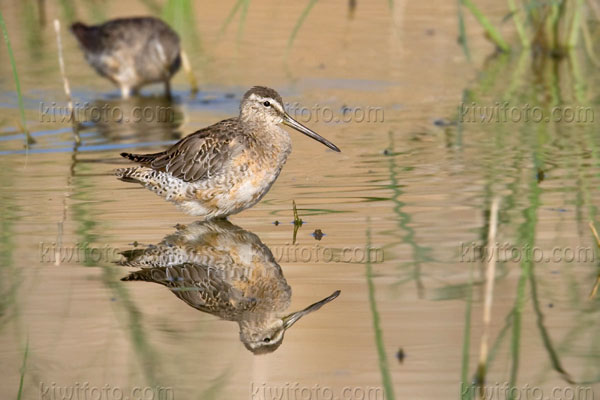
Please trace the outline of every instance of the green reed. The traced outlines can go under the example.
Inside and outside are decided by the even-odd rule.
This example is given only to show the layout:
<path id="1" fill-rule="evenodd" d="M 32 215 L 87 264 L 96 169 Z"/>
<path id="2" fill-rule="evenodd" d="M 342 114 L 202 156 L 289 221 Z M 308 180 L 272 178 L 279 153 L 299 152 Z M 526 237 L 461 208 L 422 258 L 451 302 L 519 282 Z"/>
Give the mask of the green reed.
<path id="1" fill-rule="evenodd" d="M 143 316 L 135 304 L 126 285 L 121 282 L 116 268 L 106 262 L 99 262 L 86 258 L 82 264 L 87 267 L 99 267 L 102 271 L 101 281 L 111 292 L 120 305 L 120 309 L 124 310 L 126 320 L 121 322 L 129 331 L 130 340 L 140 363 L 142 371 L 147 380 L 155 387 L 159 383 L 156 371 L 158 365 L 156 352 L 149 341 L 147 331 L 143 325 Z M 89 178 L 89 165 L 78 163 L 76 150 L 73 155 L 73 164 L 71 168 L 72 180 L 73 194 L 72 199 L 76 201 L 72 207 L 74 220 L 78 224 L 75 232 L 80 238 L 80 243 L 85 244 L 84 254 L 89 254 L 87 248 L 101 237 L 95 232 L 99 229 L 99 224 L 96 218 L 97 214 L 91 209 L 93 194 L 96 189 Z"/>
<path id="2" fill-rule="evenodd" d="M 469 290 L 467 291 L 465 311 L 464 333 L 463 338 L 461 370 L 461 379 L 460 383 L 461 387 L 461 399 L 466 400 L 471 398 L 471 392 L 464 390 L 465 386 L 469 387 L 469 379 L 468 375 L 469 371 L 470 343 L 471 334 L 470 333 L 471 322 L 472 306 L 473 282 L 473 267 L 470 268 L 469 275 Z"/>
<path id="3" fill-rule="evenodd" d="M 292 31 L 288 40 L 287 47 L 287 52 L 291 48 L 296 37 L 301 27 L 305 21 L 311 10 L 315 4 L 316 4 L 317 0 L 309 0 L 309 1 L 301 14 L 298 19 Z"/>
<path id="4" fill-rule="evenodd" d="M 389 371 L 383 335 L 380 323 L 380 317 L 377 308 L 375 296 L 375 286 L 373 282 L 373 275 L 372 264 L 369 256 L 368 255 L 365 264 L 365 271 L 369 297 L 369 302 L 372 318 L 376 345 L 378 356 L 380 373 L 381 373 L 385 394 L 385 398 L 388 400 L 394 400 L 395 396 L 390 372 Z M 368 226 L 366 233 L 366 247 L 367 249 L 371 248 L 371 240 L 370 221 L 366 221 Z"/>
<path id="5" fill-rule="evenodd" d="M 237 41 L 242 40 L 241 39 L 245 25 L 245 21 L 247 16 L 247 12 L 249 7 L 250 0 L 237 0 L 232 7 L 228 15 L 222 24 L 219 30 L 218 36 L 220 37 L 224 34 L 228 27 L 231 22 L 241 8 L 240 17 L 237 36 Z"/>
<path id="6" fill-rule="evenodd" d="M 25 144 L 28 149 L 29 145 L 35 143 L 35 141 L 31 136 L 28 130 L 27 130 L 25 117 L 24 106 L 20 83 L 13 52 L 7 29 L 5 23 L 2 13 L 0 11 L 0 27 L 3 33 L 5 43 L 6 43 L 9 59 L 12 69 L 13 77 L 15 84 L 16 90 L 18 97 L 18 104 L 19 108 L 21 129 L 22 129 L 26 136 Z"/>
<path id="7" fill-rule="evenodd" d="M 484 29 L 487 34 L 492 41 L 496 44 L 499 49 L 506 52 L 510 50 L 510 47 L 506 41 L 502 37 L 500 33 L 493 25 L 488 19 L 471 0 L 461 0 L 461 5 L 466 7 L 472 14 Z"/>
<path id="8" fill-rule="evenodd" d="M 24 351 L 22 364 L 20 370 L 20 374 L 19 387 L 17 396 L 17 400 L 19 400 L 22 398 L 23 390 L 24 378 L 26 370 L 26 366 L 29 352 L 29 338 L 27 338 L 26 343 L 25 349 Z"/>
<path id="9" fill-rule="evenodd" d="M 563 0 L 550 1 L 528 0 L 507 0 L 507 15 L 502 21 L 512 20 L 519 37 L 520 44 L 523 49 L 531 49 L 546 54 L 557 56 L 561 56 L 568 52 L 579 44 L 582 33 L 589 32 L 588 23 L 584 17 L 587 4 L 582 0 L 567 1 Z M 511 47 L 504 39 L 499 31 L 480 9 L 475 5 L 474 0 L 459 0 L 459 7 L 467 8 L 483 28 L 488 38 L 497 46 L 500 51 L 507 52 L 511 51 Z M 594 58 L 592 47 L 587 45 L 587 50 L 592 52 L 590 57 Z M 459 28 L 463 22 L 459 13 Z"/>
<path id="10" fill-rule="evenodd" d="M 402 268 L 407 267 L 412 267 L 412 272 L 404 282 L 406 282 L 414 280 L 419 298 L 423 298 L 425 289 L 422 279 L 421 267 L 425 263 L 432 261 L 431 252 L 431 248 L 420 245 L 417 241 L 415 229 L 412 226 L 412 217 L 409 213 L 405 211 L 406 203 L 402 200 L 404 192 L 402 188 L 400 173 L 404 171 L 410 170 L 412 167 L 401 167 L 397 165 L 396 156 L 394 140 L 393 132 L 389 132 L 389 144 L 387 150 L 389 177 L 390 184 L 389 188 L 392 192 L 392 197 L 393 211 L 396 216 L 396 223 L 398 230 L 393 231 L 393 235 L 398 235 L 398 232 L 402 232 L 401 243 L 409 245 L 412 250 L 412 260 L 401 265 Z"/>
<path id="11" fill-rule="evenodd" d="M 197 24 L 195 20 L 194 3 L 192 0 L 167 0 L 162 10 L 162 18 L 180 34 L 186 46 L 189 46 L 200 52 L 202 51 L 202 42 L 197 29 Z"/>

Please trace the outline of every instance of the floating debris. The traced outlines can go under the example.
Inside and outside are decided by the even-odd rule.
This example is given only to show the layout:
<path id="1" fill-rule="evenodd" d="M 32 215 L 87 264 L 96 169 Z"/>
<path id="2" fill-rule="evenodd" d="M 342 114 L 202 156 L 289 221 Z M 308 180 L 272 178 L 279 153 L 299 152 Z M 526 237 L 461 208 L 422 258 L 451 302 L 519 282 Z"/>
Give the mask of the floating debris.
<path id="1" fill-rule="evenodd" d="M 545 180 L 545 171 L 539 168 L 538 167 L 536 175 L 538 184 Z"/>
<path id="2" fill-rule="evenodd" d="M 456 125 L 456 121 L 451 121 L 447 119 L 443 118 L 438 118 L 433 121 L 434 125 L 441 127 L 451 126 Z"/>
<path id="3" fill-rule="evenodd" d="M 276 220 L 272 223 L 276 226 L 277 226 L 281 223 L 277 220 Z"/>
<path id="4" fill-rule="evenodd" d="M 293 199 L 293 208 L 294 222 L 293 220 L 294 227 L 292 244 L 295 244 L 298 230 L 303 224 L 304 223 L 302 219 L 300 218 L 299 218 L 295 201 Z"/>
<path id="5" fill-rule="evenodd" d="M 403 363 L 405 357 L 405 353 L 403 349 L 404 348 L 399 348 L 399 349 L 396 354 L 396 357 L 401 364 Z"/>
<path id="6" fill-rule="evenodd" d="M 320 241 L 325 235 L 322 231 L 321 229 L 315 229 L 315 230 L 312 234 L 312 235 L 315 239 Z"/>

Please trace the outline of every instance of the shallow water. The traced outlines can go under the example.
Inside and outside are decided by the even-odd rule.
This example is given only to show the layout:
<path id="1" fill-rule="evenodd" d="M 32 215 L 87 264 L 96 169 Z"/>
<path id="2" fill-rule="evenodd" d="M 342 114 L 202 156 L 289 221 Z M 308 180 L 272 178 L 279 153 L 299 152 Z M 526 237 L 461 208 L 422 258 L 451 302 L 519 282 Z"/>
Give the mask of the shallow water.
<path id="1" fill-rule="evenodd" d="M 526 56 L 486 58 L 494 50 L 470 21 L 471 63 L 466 60 L 458 43 L 455 4 L 425 2 L 359 3 L 351 19 L 344 3 L 317 3 L 309 15 L 286 56 L 287 40 L 305 4 L 251 1 L 243 24 L 239 12 L 220 36 L 219 31 L 233 4 L 195 5 L 194 30 L 183 24 L 184 41 L 200 84 L 200 94 L 191 99 L 183 71 L 174 78 L 175 101 L 162 100 L 160 87 L 144 89 L 142 99 L 119 100 L 118 91 L 88 68 L 73 39 L 63 29 L 64 55 L 75 102 L 88 111 L 119 108 L 131 121 L 116 123 L 110 115 L 82 115 L 81 146 L 74 145 L 71 126 L 47 108 L 65 105 L 51 20 L 58 16 L 66 27 L 70 17 L 90 21 L 119 16 L 151 13 L 147 2 L 107 2 L 105 7 L 81 1 L 73 7 L 47 5 L 47 25 L 39 29 L 25 1 L 2 4 L 23 88 L 27 125 L 37 143 L 25 151 L 18 129 L 17 98 L 4 46 L 0 66 L 0 180 L 1 184 L 0 287 L 1 398 L 16 398 L 22 376 L 22 398 L 59 398 L 56 392 L 88 383 L 88 388 L 169 388 L 176 399 L 269 398 L 275 389 L 291 399 L 312 389 L 310 398 L 328 398 L 327 387 L 338 398 L 382 398 L 387 375 L 396 398 L 460 398 L 464 378 L 471 383 L 479 360 L 486 262 L 478 259 L 474 247 L 485 245 L 492 199 L 500 198 L 498 244 L 501 262 L 497 265 L 490 330 L 487 389 L 501 391 L 505 384 L 541 388 L 547 397 L 587 398 L 600 392 L 598 299 L 588 299 L 599 272 L 595 242 L 587 222 L 596 220 L 600 180 L 600 139 L 597 122 L 474 122 L 458 106 L 508 104 L 520 109 L 527 103 L 549 114 L 555 105 L 590 107 L 598 121 L 598 72 L 592 67 L 563 60 L 535 63 Z M 271 354 L 255 356 L 241 344 L 237 324 L 191 308 L 160 285 L 119 280 L 135 269 L 116 265 L 119 251 L 156 244 L 175 231 L 174 226 L 195 221 L 148 191 L 116 180 L 111 171 L 128 163 L 117 155 L 120 151 L 153 152 L 195 130 L 236 114 L 243 91 L 257 83 L 275 87 L 304 123 L 342 148 L 340 155 L 293 132 L 294 150 L 275 185 L 258 205 L 230 218 L 232 223 L 252 233 L 272 251 L 292 292 L 290 310 L 299 310 L 341 289 L 339 297 L 290 328 L 281 347 Z M 345 109 L 383 109 L 381 120 L 343 122 Z M 544 255 L 533 262 L 509 260 L 514 251 L 530 248 Z M 304 223 L 294 236 L 292 199 Z M 364 249 L 371 245 L 382 258 L 366 264 Z M 150 119 L 134 122 L 134 108 L 151 110 Z M 331 110 L 333 121 L 323 122 L 329 114 L 314 112 L 315 107 Z M 310 120 L 301 119 L 303 105 L 313 110 Z M 63 249 L 60 262 L 55 262 L 55 248 Z M 319 242 L 313 234 L 319 228 L 325 234 Z M 585 256 L 570 255 L 583 247 Z"/>

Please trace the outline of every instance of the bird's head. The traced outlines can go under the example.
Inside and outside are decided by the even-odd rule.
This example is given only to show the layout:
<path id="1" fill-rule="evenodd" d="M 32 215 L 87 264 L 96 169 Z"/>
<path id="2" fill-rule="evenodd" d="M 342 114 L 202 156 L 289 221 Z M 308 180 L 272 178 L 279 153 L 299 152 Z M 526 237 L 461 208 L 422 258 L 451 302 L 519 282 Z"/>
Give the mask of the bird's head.
<path id="1" fill-rule="evenodd" d="M 340 152 L 339 148 L 329 141 L 293 119 L 285 110 L 282 98 L 275 90 L 266 87 L 256 86 L 246 92 L 240 104 L 240 119 L 243 123 L 267 125 L 274 125 L 285 124 L 323 144 L 336 152 Z"/>
<path id="2" fill-rule="evenodd" d="M 338 289 L 331 295 L 309 306 L 304 309 L 290 314 L 282 318 L 258 319 L 253 318 L 240 322 L 240 338 L 248 350 L 256 354 L 264 354 L 273 352 L 282 344 L 285 332 L 302 317 L 310 313 L 319 309 L 339 296 L 340 292 Z"/>

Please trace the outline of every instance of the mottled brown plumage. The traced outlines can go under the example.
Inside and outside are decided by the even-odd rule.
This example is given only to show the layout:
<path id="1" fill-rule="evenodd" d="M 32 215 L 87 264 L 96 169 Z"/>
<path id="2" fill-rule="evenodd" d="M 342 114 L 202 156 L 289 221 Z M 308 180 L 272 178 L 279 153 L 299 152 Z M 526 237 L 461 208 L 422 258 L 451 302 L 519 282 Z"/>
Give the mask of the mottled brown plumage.
<path id="1" fill-rule="evenodd" d="M 141 155 L 126 153 L 121 154 L 126 158 L 157 171 L 167 172 L 172 176 L 186 182 L 193 182 L 208 177 L 217 172 L 218 168 L 232 155 L 231 143 L 236 138 L 241 144 L 248 139 L 241 131 L 241 126 L 236 118 L 222 121 L 216 124 L 198 131 L 184 138 L 167 150 L 159 153 Z"/>
<path id="2" fill-rule="evenodd" d="M 137 91 L 141 86 L 152 83 L 163 82 L 169 95 L 169 80 L 178 70 L 181 64 L 179 36 L 167 24 L 157 18 L 149 17 L 136 17 L 115 19 L 96 26 L 89 26 L 77 21 L 71 26 L 71 30 L 77 39 L 85 55 L 86 59 L 99 74 L 109 79 L 120 87 L 123 97 L 127 98 L 133 92 Z"/>
<path id="3" fill-rule="evenodd" d="M 178 226 L 176 233 L 166 236 L 160 243 L 145 248 L 129 250 L 123 253 L 122 265 L 142 268 L 122 280 L 155 282 L 167 287 L 180 299 L 193 308 L 239 324 L 240 330 L 240 339 L 249 350 L 256 354 L 272 352 L 281 345 L 285 331 L 303 316 L 318 309 L 338 296 L 339 291 L 301 311 L 284 315 L 291 302 L 291 289 L 287 283 L 280 267 L 269 250 L 256 235 L 224 220 L 195 222 L 187 226 Z"/>
<path id="4" fill-rule="evenodd" d="M 337 147 L 314 132 L 295 121 L 285 112 L 282 99 L 274 90 L 264 87 L 254 87 L 245 94 L 241 103 L 239 117 L 225 120 L 196 132 L 184 138 L 165 151 L 151 154 L 141 154 L 121 153 L 122 156 L 140 164 L 140 167 L 118 169 L 116 174 L 121 180 L 140 183 L 168 200 L 173 202 L 189 214 L 210 218 L 223 217 L 239 212 L 256 204 L 267 192 L 279 174 L 291 150 L 291 141 L 287 132 L 280 127 L 281 123 L 286 124 L 333 149 L 339 151 Z"/>

